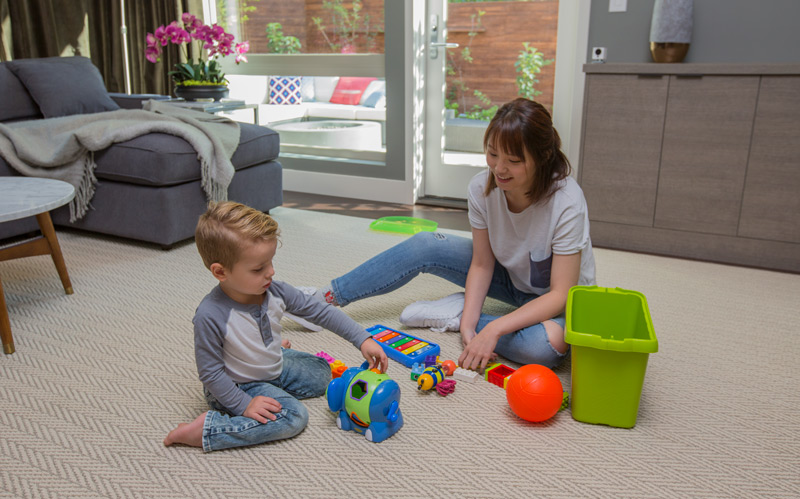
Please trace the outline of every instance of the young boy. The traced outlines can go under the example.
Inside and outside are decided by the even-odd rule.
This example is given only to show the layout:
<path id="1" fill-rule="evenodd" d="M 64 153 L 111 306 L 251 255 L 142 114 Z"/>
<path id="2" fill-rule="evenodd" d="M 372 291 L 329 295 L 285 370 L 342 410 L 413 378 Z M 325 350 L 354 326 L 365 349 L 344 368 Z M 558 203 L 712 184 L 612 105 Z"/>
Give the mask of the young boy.
<path id="1" fill-rule="evenodd" d="M 308 410 L 298 399 L 323 396 L 331 377 L 330 368 L 325 360 L 310 354 L 287 349 L 291 345 L 281 340 L 279 318 L 286 311 L 325 327 L 353 343 L 373 368 L 386 369 L 388 361 L 384 352 L 365 330 L 341 311 L 330 305 L 321 303 L 286 283 L 272 280 L 275 273 L 272 262 L 277 248 L 279 231 L 277 223 L 268 215 L 238 203 L 224 202 L 211 205 L 206 213 L 200 217 L 196 231 L 196 244 L 202 259 L 219 283 L 200 303 L 194 318 L 196 365 L 210 409 L 191 422 L 179 424 L 163 441 L 166 446 L 179 443 L 203 448 L 205 452 L 233 447 L 251 445 L 293 437 L 304 429 L 308 421 Z"/>

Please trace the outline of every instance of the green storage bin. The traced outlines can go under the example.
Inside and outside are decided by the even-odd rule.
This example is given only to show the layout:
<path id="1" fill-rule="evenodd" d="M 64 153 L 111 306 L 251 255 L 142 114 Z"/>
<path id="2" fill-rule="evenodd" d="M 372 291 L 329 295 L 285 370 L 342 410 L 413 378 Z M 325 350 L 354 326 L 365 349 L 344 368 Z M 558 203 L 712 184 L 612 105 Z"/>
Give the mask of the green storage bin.
<path id="1" fill-rule="evenodd" d="M 571 346 L 572 365 L 571 370 L 571 410 L 573 418 L 583 422 L 630 428 L 636 423 L 641 393 L 649 354 L 658 352 L 658 344 L 645 296 L 640 292 L 616 288 L 606 288 L 595 286 L 575 286 L 569 291 L 566 309 L 566 330 L 565 339 Z"/>

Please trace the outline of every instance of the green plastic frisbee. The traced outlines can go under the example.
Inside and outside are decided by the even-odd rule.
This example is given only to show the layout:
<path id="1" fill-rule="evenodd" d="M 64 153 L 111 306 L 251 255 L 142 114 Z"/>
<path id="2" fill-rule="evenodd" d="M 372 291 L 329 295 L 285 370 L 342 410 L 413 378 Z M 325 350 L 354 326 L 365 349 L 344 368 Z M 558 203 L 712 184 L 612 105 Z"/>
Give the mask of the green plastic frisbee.
<path id="1" fill-rule="evenodd" d="M 420 218 L 400 216 L 389 216 L 377 219 L 370 224 L 370 229 L 375 231 L 388 232 L 412 235 L 422 231 L 434 232 L 438 226 L 437 222 L 430 220 Z"/>

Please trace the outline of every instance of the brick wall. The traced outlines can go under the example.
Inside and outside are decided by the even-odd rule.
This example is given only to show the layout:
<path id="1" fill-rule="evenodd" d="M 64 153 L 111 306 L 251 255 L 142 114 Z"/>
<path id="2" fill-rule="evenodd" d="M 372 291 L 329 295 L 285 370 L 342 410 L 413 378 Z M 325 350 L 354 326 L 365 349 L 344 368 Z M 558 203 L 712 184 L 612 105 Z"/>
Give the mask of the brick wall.
<path id="1" fill-rule="evenodd" d="M 250 4 L 256 7 L 255 11 L 248 14 L 249 19 L 243 26 L 243 39 L 250 41 L 252 53 L 267 53 L 268 42 L 265 30 L 268 23 L 281 22 L 284 35 L 296 36 L 302 44 L 301 53 L 332 53 L 331 48 L 313 21 L 314 17 L 322 18 L 328 38 L 334 43 L 339 43 L 329 11 L 323 7 L 323 0 L 262 0 Z M 355 52 L 361 52 L 384 53 L 383 18 L 383 0 L 363 0 L 362 16 L 370 15 L 370 31 L 374 36 L 371 44 L 365 35 L 364 24 L 360 23 L 360 28 L 356 32 Z M 345 1 L 344 6 L 349 8 L 353 3 Z"/>
<path id="2" fill-rule="evenodd" d="M 468 110 L 480 102 L 473 95 L 473 90 L 480 90 L 498 105 L 517 97 L 515 63 L 525 41 L 545 53 L 545 59 L 555 59 L 558 12 L 558 0 L 539 0 L 528 2 L 482 2 L 449 4 L 449 41 L 458 43 L 463 47 L 469 44 L 470 16 L 480 10 L 487 12 L 482 18 L 482 28 L 474 38 L 470 47 L 474 60 L 472 64 L 460 62 L 464 82 L 469 89 L 465 98 Z M 321 17 L 328 28 L 328 36 L 335 41 L 329 11 L 323 8 L 323 0 L 263 0 L 250 4 L 257 7 L 243 27 L 242 39 L 250 41 L 252 53 L 267 53 L 267 41 L 265 29 L 268 22 L 280 22 L 286 35 L 295 36 L 301 41 L 303 53 L 331 53 L 330 48 L 313 22 L 312 17 Z M 371 52 L 383 54 L 383 0 L 364 0 L 362 13 L 371 15 L 373 22 L 373 30 L 376 34 Z M 544 92 L 537 99 L 551 110 L 556 62 L 543 68 L 537 90 Z M 357 38 L 356 52 L 367 52 L 366 38 L 362 31 Z M 449 51 L 460 61 L 460 48 Z M 450 76 L 447 83 L 452 83 L 455 77 Z"/>
<path id="3" fill-rule="evenodd" d="M 470 48 L 474 59 L 473 64 L 461 63 L 465 83 L 469 89 L 466 99 L 468 108 L 480 102 L 472 94 L 472 90 L 479 90 L 488 96 L 494 104 L 501 104 L 517 97 L 515 63 L 525 41 L 540 50 L 546 59 L 555 59 L 558 15 L 558 0 L 545 0 L 530 2 L 496 2 L 450 3 L 448 7 L 448 42 L 460 43 L 460 49 L 450 49 L 456 60 L 460 61 L 459 51 L 469 43 L 470 16 L 480 10 L 487 12 L 482 18 L 483 29 L 474 37 Z M 544 92 L 536 99 L 548 108 L 552 109 L 555 66 L 557 62 L 543 67 L 536 89 Z M 449 84 L 455 77 L 448 77 Z"/>

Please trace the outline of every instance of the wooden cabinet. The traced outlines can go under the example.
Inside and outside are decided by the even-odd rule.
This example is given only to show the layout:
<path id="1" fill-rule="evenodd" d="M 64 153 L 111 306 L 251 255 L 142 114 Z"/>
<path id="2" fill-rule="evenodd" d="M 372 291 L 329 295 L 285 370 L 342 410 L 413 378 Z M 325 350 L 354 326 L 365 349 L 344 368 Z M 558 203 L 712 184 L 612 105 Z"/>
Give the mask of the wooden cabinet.
<path id="1" fill-rule="evenodd" d="M 589 206 L 593 243 L 599 246 L 800 272 L 800 64 L 594 64 L 583 67 L 587 73 L 580 164 L 577 174 Z"/>
<path id="2" fill-rule="evenodd" d="M 741 216 L 739 226 L 739 235 L 746 237 L 800 243 L 800 154 L 800 77 L 780 76 L 763 76 L 761 82 L 758 105 L 755 117 L 747 179 L 743 195 Z"/>
<path id="3" fill-rule="evenodd" d="M 584 123 L 584 148 L 592 152 L 587 168 L 581 167 L 583 187 L 593 217 L 598 220 L 651 227 L 654 217 L 664 119 L 668 86 L 668 77 L 640 77 L 636 75 L 609 75 L 587 86 L 588 97 Z"/>

